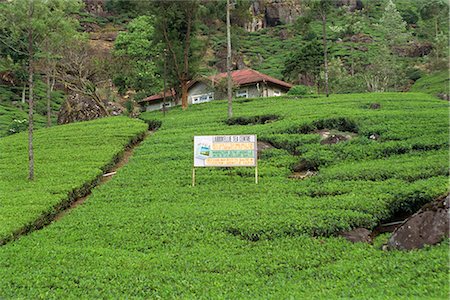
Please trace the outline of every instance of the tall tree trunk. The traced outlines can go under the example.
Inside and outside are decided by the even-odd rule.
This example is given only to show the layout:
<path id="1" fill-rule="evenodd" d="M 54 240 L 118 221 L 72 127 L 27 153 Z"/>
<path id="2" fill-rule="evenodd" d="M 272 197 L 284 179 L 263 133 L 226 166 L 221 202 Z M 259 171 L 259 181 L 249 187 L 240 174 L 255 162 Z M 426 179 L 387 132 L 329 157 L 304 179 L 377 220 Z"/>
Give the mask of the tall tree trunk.
<path id="1" fill-rule="evenodd" d="M 184 49 L 184 69 L 181 80 L 182 98 L 182 109 L 185 110 L 188 108 L 188 88 L 187 83 L 188 85 L 189 64 L 189 60 L 190 40 L 191 36 L 192 18 L 192 12 L 189 7 L 187 10 L 186 18 L 187 16 L 187 29 L 185 38 Z"/>
<path id="2" fill-rule="evenodd" d="M 438 18 L 436 15 L 434 19 L 435 19 L 435 37 L 439 36 L 438 35 Z"/>
<path id="3" fill-rule="evenodd" d="M 46 76 L 47 84 L 47 127 L 50 127 L 51 125 L 51 87 L 50 76 L 48 75 Z"/>
<path id="4" fill-rule="evenodd" d="M 233 114 L 232 111 L 232 88 L 231 67 L 231 33 L 230 26 L 231 28 L 230 19 L 230 0 L 227 0 L 227 16 L 226 14 L 227 20 L 227 72 L 227 84 L 228 106 L 228 118 L 231 118 Z"/>
<path id="5" fill-rule="evenodd" d="M 188 105 L 188 80 L 184 79 L 181 80 L 182 100 L 182 109 L 185 110 L 187 109 Z"/>
<path id="6" fill-rule="evenodd" d="M 350 46 L 351 52 L 351 76 L 354 76 L 354 47 L 352 46 Z"/>
<path id="7" fill-rule="evenodd" d="M 26 84 L 25 82 L 22 90 L 22 95 L 21 104 L 20 106 L 21 110 L 24 110 L 24 105 L 26 101 Z"/>
<path id="8" fill-rule="evenodd" d="M 167 51 L 168 50 L 164 49 L 164 66 L 163 91 L 163 113 L 164 117 L 166 113 L 166 94 L 167 76 Z"/>
<path id="9" fill-rule="evenodd" d="M 33 66 L 33 35 L 31 29 L 29 29 L 28 34 L 28 56 L 29 54 L 28 63 L 28 68 L 29 76 L 28 80 L 29 90 L 29 109 L 28 120 L 29 124 L 28 131 L 28 147 L 29 169 L 29 174 L 28 179 L 33 181 L 34 177 L 34 162 L 33 139 L 33 88 L 34 84 L 33 77 L 34 73 Z M 33 12 L 31 6 L 29 16 L 31 18 Z"/>
<path id="10" fill-rule="evenodd" d="M 329 95 L 328 76 L 328 62 L 327 57 L 328 59 L 327 50 L 327 43 L 326 24 L 327 20 L 326 15 L 326 13 L 323 13 L 322 16 L 322 29 L 323 37 L 324 57 L 324 67 L 325 87 L 326 94 L 327 98 Z"/>

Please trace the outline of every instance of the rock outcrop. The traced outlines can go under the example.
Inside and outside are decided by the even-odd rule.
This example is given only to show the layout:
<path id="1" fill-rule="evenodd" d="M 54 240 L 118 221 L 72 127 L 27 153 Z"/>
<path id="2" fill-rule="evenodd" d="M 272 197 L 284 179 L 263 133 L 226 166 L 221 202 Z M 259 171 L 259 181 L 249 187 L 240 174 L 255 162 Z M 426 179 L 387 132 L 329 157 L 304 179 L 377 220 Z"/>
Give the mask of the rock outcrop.
<path id="1" fill-rule="evenodd" d="M 304 8 L 304 3 L 309 2 L 304 0 L 252 0 L 249 10 L 252 20 L 245 24 L 245 29 L 250 32 L 258 31 L 263 28 L 276 26 L 282 24 L 289 24 L 294 22 L 297 18 L 303 14 Z M 361 0 L 339 0 L 335 2 L 335 7 L 340 7 L 344 6 L 348 8 L 349 11 L 361 10 L 364 6 Z"/>
<path id="2" fill-rule="evenodd" d="M 85 6 L 84 10 L 89 13 L 94 15 L 103 16 L 107 15 L 106 11 L 105 10 L 105 0 L 83 0 Z"/>
<path id="3" fill-rule="evenodd" d="M 387 247 L 389 249 L 409 250 L 422 248 L 426 245 L 433 245 L 441 242 L 444 238 L 449 236 L 449 210 L 450 194 L 424 206 L 416 213 L 409 218 L 400 226 L 394 231 L 388 242 Z"/>
<path id="4" fill-rule="evenodd" d="M 365 228 L 357 228 L 350 231 L 343 232 L 339 233 L 339 236 L 341 236 L 353 243 L 359 242 L 370 243 L 372 242 L 371 233 L 371 231 Z"/>
<path id="5" fill-rule="evenodd" d="M 254 0 L 251 4 L 249 10 L 252 17 L 252 20 L 245 25 L 245 29 L 250 32 L 253 32 L 263 28 L 276 26 L 282 24 L 289 24 L 295 21 L 295 19 L 301 15 L 302 11 L 302 0 Z"/>
<path id="6" fill-rule="evenodd" d="M 88 96 L 84 95 L 76 94 L 69 95 L 64 103 L 61 107 L 58 113 L 57 124 L 65 124 L 74 122 L 91 120 L 107 116 L 119 115 L 119 114 L 123 113 L 124 109 L 123 107 L 116 103 L 99 100 Z"/>

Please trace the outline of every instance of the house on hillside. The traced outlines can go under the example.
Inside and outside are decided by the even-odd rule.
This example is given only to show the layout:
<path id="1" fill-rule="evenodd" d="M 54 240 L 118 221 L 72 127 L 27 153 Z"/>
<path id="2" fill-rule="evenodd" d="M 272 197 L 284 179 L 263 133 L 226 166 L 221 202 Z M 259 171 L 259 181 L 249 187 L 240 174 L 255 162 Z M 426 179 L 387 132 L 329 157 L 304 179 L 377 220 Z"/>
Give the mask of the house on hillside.
<path id="1" fill-rule="evenodd" d="M 280 96 L 288 92 L 292 85 L 285 82 L 251 69 L 237 70 L 231 73 L 236 98 L 272 97 L 276 96 Z M 221 73 L 204 79 L 192 80 L 188 85 L 188 105 L 197 104 L 214 100 L 223 99 L 227 99 L 226 88 L 227 73 Z M 142 108 L 147 111 L 150 111 L 162 109 L 164 96 L 163 92 L 150 96 L 140 101 Z M 166 107 L 170 107 L 176 105 L 175 101 L 176 97 L 175 90 L 166 91 Z"/>

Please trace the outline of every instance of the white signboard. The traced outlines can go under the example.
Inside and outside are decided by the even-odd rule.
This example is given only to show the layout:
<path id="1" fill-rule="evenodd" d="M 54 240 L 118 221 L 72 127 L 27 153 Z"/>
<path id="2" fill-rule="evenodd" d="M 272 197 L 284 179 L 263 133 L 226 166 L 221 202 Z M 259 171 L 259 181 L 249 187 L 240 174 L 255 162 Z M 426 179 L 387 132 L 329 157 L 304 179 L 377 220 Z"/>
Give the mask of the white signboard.
<path id="1" fill-rule="evenodd" d="M 194 136 L 194 167 L 257 167 L 257 140 L 256 135 L 222 135 L 218 136 Z"/>

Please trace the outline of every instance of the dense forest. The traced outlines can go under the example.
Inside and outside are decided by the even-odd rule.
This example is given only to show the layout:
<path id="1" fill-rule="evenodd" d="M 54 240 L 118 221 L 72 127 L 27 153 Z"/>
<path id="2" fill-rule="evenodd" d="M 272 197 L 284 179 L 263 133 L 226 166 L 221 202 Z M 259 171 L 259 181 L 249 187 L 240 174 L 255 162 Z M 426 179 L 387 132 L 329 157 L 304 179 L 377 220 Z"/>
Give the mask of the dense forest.
<path id="1" fill-rule="evenodd" d="M 226 71 L 226 1 L 199 0 L 185 1 L 65 0 L 39 1 L 18 0 L 0 3 L 0 114 L 1 136 L 24 130 L 27 126 L 26 113 L 32 98 L 36 127 L 89 119 L 100 116 L 121 114 L 136 115 L 140 112 L 137 101 L 162 89 L 165 68 L 168 85 L 179 92 L 192 79 Z M 448 100 L 448 3 L 443 0 L 420 1 L 362 0 L 317 1 L 295 0 L 284 1 L 260 0 L 245 1 L 235 0 L 231 9 L 233 69 L 251 68 L 297 85 L 291 93 L 325 93 L 329 86 L 329 93 L 379 92 L 392 91 L 425 91 Z"/>

